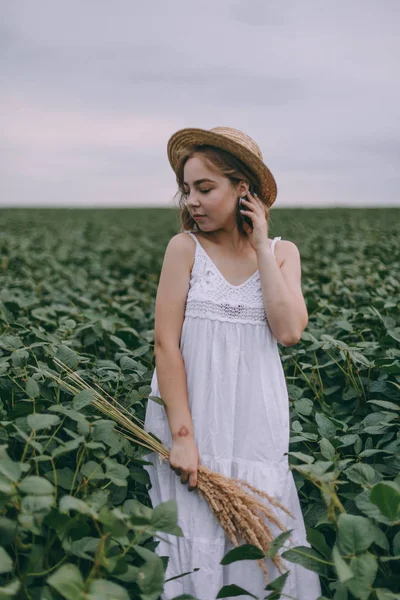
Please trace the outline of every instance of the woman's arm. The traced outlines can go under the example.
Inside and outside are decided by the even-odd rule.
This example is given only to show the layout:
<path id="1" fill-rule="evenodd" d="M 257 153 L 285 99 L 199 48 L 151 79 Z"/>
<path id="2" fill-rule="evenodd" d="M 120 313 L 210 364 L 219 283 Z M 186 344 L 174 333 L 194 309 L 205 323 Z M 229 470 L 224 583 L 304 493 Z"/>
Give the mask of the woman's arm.
<path id="1" fill-rule="evenodd" d="M 166 250 L 160 276 L 155 305 L 155 340 L 154 349 L 158 384 L 161 396 L 164 402 L 172 439 L 194 438 L 193 424 L 188 403 L 188 397 L 186 375 L 183 359 L 180 349 L 180 340 L 190 279 L 190 272 L 193 261 L 191 257 L 193 250 L 187 234 L 181 233 L 171 238 Z"/>
<path id="2" fill-rule="evenodd" d="M 296 245 L 290 241 L 282 240 L 275 243 L 275 258 L 270 250 L 267 243 L 257 251 L 257 255 L 262 287 L 265 310 L 272 333 L 282 345 L 287 346 L 297 344 L 308 322 L 308 314 L 301 286 L 301 271 L 300 254 Z"/>
<path id="3" fill-rule="evenodd" d="M 194 439 L 194 435 L 193 424 L 188 402 L 186 375 L 182 355 L 179 349 L 174 346 L 165 346 L 159 345 L 155 350 L 157 377 L 160 393 L 165 404 L 165 408 L 171 433 L 172 439 L 176 440 L 190 437 Z"/>

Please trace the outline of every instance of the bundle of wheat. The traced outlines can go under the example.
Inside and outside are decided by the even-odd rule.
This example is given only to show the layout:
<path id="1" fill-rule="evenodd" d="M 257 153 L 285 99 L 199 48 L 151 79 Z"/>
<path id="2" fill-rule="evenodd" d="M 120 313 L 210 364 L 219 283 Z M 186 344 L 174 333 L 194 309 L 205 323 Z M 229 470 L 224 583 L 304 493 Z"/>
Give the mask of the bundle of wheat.
<path id="1" fill-rule="evenodd" d="M 294 519 L 293 514 L 279 502 L 268 494 L 256 488 L 243 480 L 228 477 L 211 470 L 206 465 L 200 465 L 198 469 L 198 480 L 196 489 L 201 496 L 205 498 L 217 520 L 221 525 L 231 543 L 235 546 L 239 546 L 242 540 L 259 548 L 266 554 L 274 537 L 268 523 L 264 521 L 263 517 L 273 523 L 282 531 L 288 530 L 276 516 L 271 508 L 244 489 L 245 486 L 255 494 L 267 500 L 273 506 L 278 507 Z M 92 406 L 113 420 L 117 426 L 116 431 L 129 440 L 157 453 L 162 460 L 169 458 L 169 450 L 152 434 L 144 429 L 144 423 L 137 416 L 132 414 L 95 383 L 98 390 L 94 389 L 75 372 L 61 361 L 54 357 L 54 361 L 58 366 L 66 371 L 66 380 L 47 371 L 48 376 L 75 395 L 84 390 L 90 390 L 92 394 Z M 285 567 L 280 555 L 276 553 L 271 559 L 281 575 L 284 571 Z M 261 558 L 258 562 L 265 575 L 266 584 L 270 581 L 265 559 Z"/>

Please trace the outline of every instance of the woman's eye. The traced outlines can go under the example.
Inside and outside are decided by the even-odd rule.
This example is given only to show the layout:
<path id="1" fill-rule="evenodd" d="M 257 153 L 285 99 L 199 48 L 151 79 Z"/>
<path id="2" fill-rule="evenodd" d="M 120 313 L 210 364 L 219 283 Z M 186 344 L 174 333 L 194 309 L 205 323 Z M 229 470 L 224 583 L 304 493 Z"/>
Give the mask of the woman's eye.
<path id="1" fill-rule="evenodd" d="M 209 189 L 207 190 L 201 190 L 199 191 L 203 194 L 209 193 L 211 190 Z M 183 191 L 183 194 L 185 197 L 189 195 L 189 191 Z"/>

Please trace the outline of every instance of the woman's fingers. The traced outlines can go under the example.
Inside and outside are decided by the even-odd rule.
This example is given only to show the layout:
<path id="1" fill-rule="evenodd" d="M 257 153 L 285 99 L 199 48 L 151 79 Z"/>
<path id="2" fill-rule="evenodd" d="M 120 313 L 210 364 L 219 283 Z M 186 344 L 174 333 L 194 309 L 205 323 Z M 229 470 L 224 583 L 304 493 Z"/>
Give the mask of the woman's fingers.
<path id="1" fill-rule="evenodd" d="M 187 483 L 189 478 L 189 474 L 187 473 L 183 473 L 180 478 L 180 480 L 182 484 L 186 484 Z"/>
<path id="2" fill-rule="evenodd" d="M 197 484 L 197 472 L 182 472 L 184 473 L 179 472 L 181 484 L 182 483 L 183 484 L 189 483 L 189 491 L 193 491 L 196 488 Z"/>
<path id="3" fill-rule="evenodd" d="M 171 471 L 172 469 L 177 475 L 181 475 L 181 472 L 179 468 L 175 467 L 170 464 Z"/>
<path id="4" fill-rule="evenodd" d="M 197 472 L 195 473 L 190 474 L 189 479 L 189 491 L 193 491 L 196 489 L 197 483 Z"/>
<path id="5" fill-rule="evenodd" d="M 194 491 L 197 486 L 197 471 L 185 471 L 169 464 L 170 468 L 176 473 L 176 475 L 180 477 L 180 482 L 183 484 L 189 483 L 189 488 L 188 486 L 189 491 Z M 199 463 L 200 466 L 200 460 Z"/>

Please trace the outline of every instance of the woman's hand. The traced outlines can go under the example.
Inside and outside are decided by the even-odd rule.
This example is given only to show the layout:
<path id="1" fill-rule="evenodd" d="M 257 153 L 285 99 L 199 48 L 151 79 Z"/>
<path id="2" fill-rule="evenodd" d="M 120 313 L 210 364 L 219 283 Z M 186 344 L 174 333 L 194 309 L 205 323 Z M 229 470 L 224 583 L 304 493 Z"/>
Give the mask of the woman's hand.
<path id="1" fill-rule="evenodd" d="M 248 200 L 242 200 L 241 204 L 244 208 L 241 212 L 242 215 L 247 216 L 252 220 L 253 228 L 243 219 L 243 227 L 249 239 L 252 248 L 257 252 L 259 248 L 263 248 L 268 240 L 268 224 L 265 215 L 265 210 L 264 205 L 258 197 L 248 192 L 246 195 Z"/>
<path id="2" fill-rule="evenodd" d="M 200 465 L 200 458 L 197 446 L 195 440 L 192 438 L 182 440 L 173 440 L 169 458 L 169 462 L 171 469 L 175 471 L 177 475 L 181 477 L 181 483 L 189 483 L 189 491 L 194 491 L 197 485 L 197 470 Z"/>

